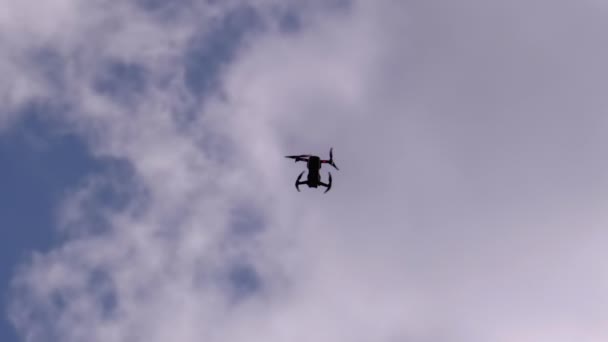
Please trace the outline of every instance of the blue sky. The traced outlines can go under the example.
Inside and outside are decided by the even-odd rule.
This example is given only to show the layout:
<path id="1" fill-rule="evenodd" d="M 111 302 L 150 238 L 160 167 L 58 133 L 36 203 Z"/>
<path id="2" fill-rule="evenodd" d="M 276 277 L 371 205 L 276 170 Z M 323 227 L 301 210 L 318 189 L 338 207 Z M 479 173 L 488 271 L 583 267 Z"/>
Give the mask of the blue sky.
<path id="1" fill-rule="evenodd" d="M 90 152 L 88 142 L 71 129 L 67 123 L 61 119 L 61 111 L 69 108 L 54 108 L 47 103 L 33 101 L 22 108 L 17 119 L 0 137 L 0 163 L 3 167 L 0 176 L 0 225 L 4 228 L 1 241 L 0 290 L 3 294 L 0 306 L 7 309 L 10 284 L 17 267 L 31 259 L 32 253 L 47 253 L 61 245 L 67 237 L 58 225 L 58 213 L 64 199 L 95 177 L 106 176 L 121 163 L 117 159 L 96 157 Z M 212 30 L 194 36 L 183 59 L 186 83 L 192 94 L 207 96 L 218 90 L 219 73 L 232 59 L 245 34 L 254 34 L 256 28 L 260 29 L 261 21 L 253 7 L 243 6 L 227 13 L 220 21 L 211 26 Z M 118 103 L 131 104 L 148 86 L 147 71 L 139 65 L 120 62 L 108 62 L 103 66 L 93 85 L 96 91 Z M 53 47 L 49 47 L 33 57 L 44 76 L 61 94 L 65 86 L 63 73 L 66 61 L 53 51 Z M 226 275 L 227 286 L 233 288 L 237 297 L 256 290 L 259 285 L 255 272 L 243 261 Z M 234 231 L 242 235 L 260 228 L 260 215 L 252 211 L 251 206 L 235 207 L 233 215 Z M 126 201 L 111 186 L 100 190 L 96 206 L 103 207 L 121 206 Z M 3 314 L 0 323 L 0 341 L 21 341 L 11 323 Z M 153 2 L 145 2 L 143 9 L 170 19 L 175 6 L 160 5 Z M 290 11 L 280 23 L 286 31 L 293 31 L 297 24 L 297 15 Z M 54 98 L 55 103 L 72 101 L 67 93 L 64 98 Z"/>
<path id="2" fill-rule="evenodd" d="M 1 341 L 54 342 L 177 341 L 241 342 L 474 341 L 494 342 L 549 341 L 606 341 L 608 321 L 606 206 L 608 202 L 607 115 L 608 45 L 601 44 L 608 29 L 607 6 L 591 0 L 563 4 L 545 0 L 485 1 L 283 1 L 111 1 L 51 0 L 32 4 L 16 0 L 0 0 L 0 67 L 0 166 L 0 245 Z M 298 193 L 292 185 L 303 165 L 285 161 L 284 155 L 302 153 L 326 156 L 330 146 L 341 171 L 333 171 L 333 190 L 326 194 L 305 187 Z"/>
<path id="3" fill-rule="evenodd" d="M 8 289 L 15 267 L 29 258 L 32 252 L 47 252 L 62 241 L 56 225 L 55 211 L 66 193 L 75 189 L 93 174 L 103 172 L 104 165 L 102 161 L 97 160 L 88 153 L 86 143 L 77 136 L 61 133 L 61 126 L 39 118 L 40 113 L 31 111 L 0 137 L 0 162 L 3 166 L 0 181 L 0 186 L 3 190 L 0 196 L 0 224 L 3 228 L 3 236 L 1 240 L 2 262 L 0 266 L 0 288 L 2 292 L 2 308 L 7 306 Z M 13 328 L 3 315 L 0 332 L 0 338 L 4 341 L 18 341 Z"/>

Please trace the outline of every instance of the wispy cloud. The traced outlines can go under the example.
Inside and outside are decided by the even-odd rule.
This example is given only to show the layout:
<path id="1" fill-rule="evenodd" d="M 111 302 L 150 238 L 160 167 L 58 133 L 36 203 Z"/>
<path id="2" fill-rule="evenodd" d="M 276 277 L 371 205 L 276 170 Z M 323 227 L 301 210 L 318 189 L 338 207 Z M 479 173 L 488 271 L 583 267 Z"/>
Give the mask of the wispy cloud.
<path id="1" fill-rule="evenodd" d="M 606 135 L 604 48 L 591 42 L 603 39 L 606 19 L 589 3 L 550 5 L 545 1 L 501 3 L 451 2 L 308 2 L 302 5 L 266 1 L 255 4 L 178 1 L 173 5 L 152 1 L 87 3 L 74 0 L 45 2 L 43 9 L 6 0 L 8 14 L 1 19 L 3 52 L 0 68 L 15 75 L 16 82 L 0 81 L 0 94 L 11 102 L 3 117 L 16 114 L 20 105 L 33 100 L 62 104 L 65 125 L 87 139 L 94 155 L 116 157 L 127 166 L 65 198 L 63 222 L 73 238 L 47 254 L 34 256 L 15 277 L 11 318 L 27 341 L 424 341 L 599 341 L 608 337 L 607 268 L 603 265 L 608 164 L 601 158 Z M 335 187 L 328 195 L 292 189 L 299 167 L 281 157 L 289 153 L 325 153 L 332 145 L 341 171 L 334 173 Z M 97 197 L 108 186 L 125 190 L 118 206 Z"/>

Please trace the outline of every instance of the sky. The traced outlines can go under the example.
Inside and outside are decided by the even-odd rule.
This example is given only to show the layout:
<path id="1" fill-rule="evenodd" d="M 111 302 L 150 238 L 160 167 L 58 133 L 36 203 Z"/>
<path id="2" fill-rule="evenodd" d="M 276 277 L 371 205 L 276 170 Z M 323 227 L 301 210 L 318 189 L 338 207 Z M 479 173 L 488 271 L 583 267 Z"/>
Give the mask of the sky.
<path id="1" fill-rule="evenodd" d="M 604 93 L 608 86 L 608 4 L 602 1 L 354 0 L 260 1 L 52 0 L 41 2 L 0 0 L 0 100 L 0 293 L 0 340 L 9 342 L 240 341 L 524 342 L 528 341 L 591 342 L 608 340 L 608 214 L 608 101 Z M 326 159 L 331 146 L 340 171 L 321 169 L 323 179 L 332 171 L 333 187 L 327 194 L 303 186 L 298 194 L 293 183 L 304 166 L 283 158 L 289 154 L 316 154 Z"/>

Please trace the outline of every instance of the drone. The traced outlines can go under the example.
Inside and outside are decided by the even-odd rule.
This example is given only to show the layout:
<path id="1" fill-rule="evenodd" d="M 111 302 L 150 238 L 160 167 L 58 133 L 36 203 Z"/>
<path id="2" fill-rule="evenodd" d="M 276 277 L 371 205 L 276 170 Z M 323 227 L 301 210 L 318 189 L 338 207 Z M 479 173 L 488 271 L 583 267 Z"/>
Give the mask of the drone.
<path id="1" fill-rule="evenodd" d="M 308 175 L 306 181 L 300 181 L 305 171 L 303 171 L 297 178 L 295 185 L 296 189 L 300 192 L 299 185 L 306 184 L 310 188 L 317 188 L 318 186 L 322 186 L 326 187 L 325 194 L 331 189 L 332 181 L 331 173 L 328 172 L 329 176 L 327 184 L 321 181 L 320 170 L 324 163 L 331 165 L 337 170 L 339 170 L 333 160 L 333 148 L 330 148 L 329 155 L 330 156 L 329 160 L 322 160 L 320 157 L 312 155 L 296 155 L 286 156 L 286 158 L 294 159 L 295 162 L 302 161 L 307 162 Z"/>

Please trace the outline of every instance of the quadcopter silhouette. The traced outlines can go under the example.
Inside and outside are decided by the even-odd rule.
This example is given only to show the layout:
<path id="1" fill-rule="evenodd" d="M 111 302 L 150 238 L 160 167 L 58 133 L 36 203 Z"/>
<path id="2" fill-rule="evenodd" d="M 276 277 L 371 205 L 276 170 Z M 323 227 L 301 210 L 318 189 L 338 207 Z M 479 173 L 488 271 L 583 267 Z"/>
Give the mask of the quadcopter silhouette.
<path id="1" fill-rule="evenodd" d="M 333 148 L 330 148 L 329 157 L 330 155 L 330 160 L 322 160 L 320 157 L 312 155 L 296 155 L 286 156 L 286 158 L 294 159 L 295 162 L 302 161 L 307 162 L 308 175 L 306 181 L 300 181 L 305 171 L 302 171 L 295 182 L 296 189 L 300 192 L 299 185 L 306 184 L 310 188 L 317 188 L 318 186 L 322 186 L 326 187 L 325 194 L 331 189 L 332 181 L 331 173 L 329 173 L 328 183 L 321 182 L 320 169 L 324 163 L 331 165 L 337 170 L 339 170 L 333 160 Z"/>

